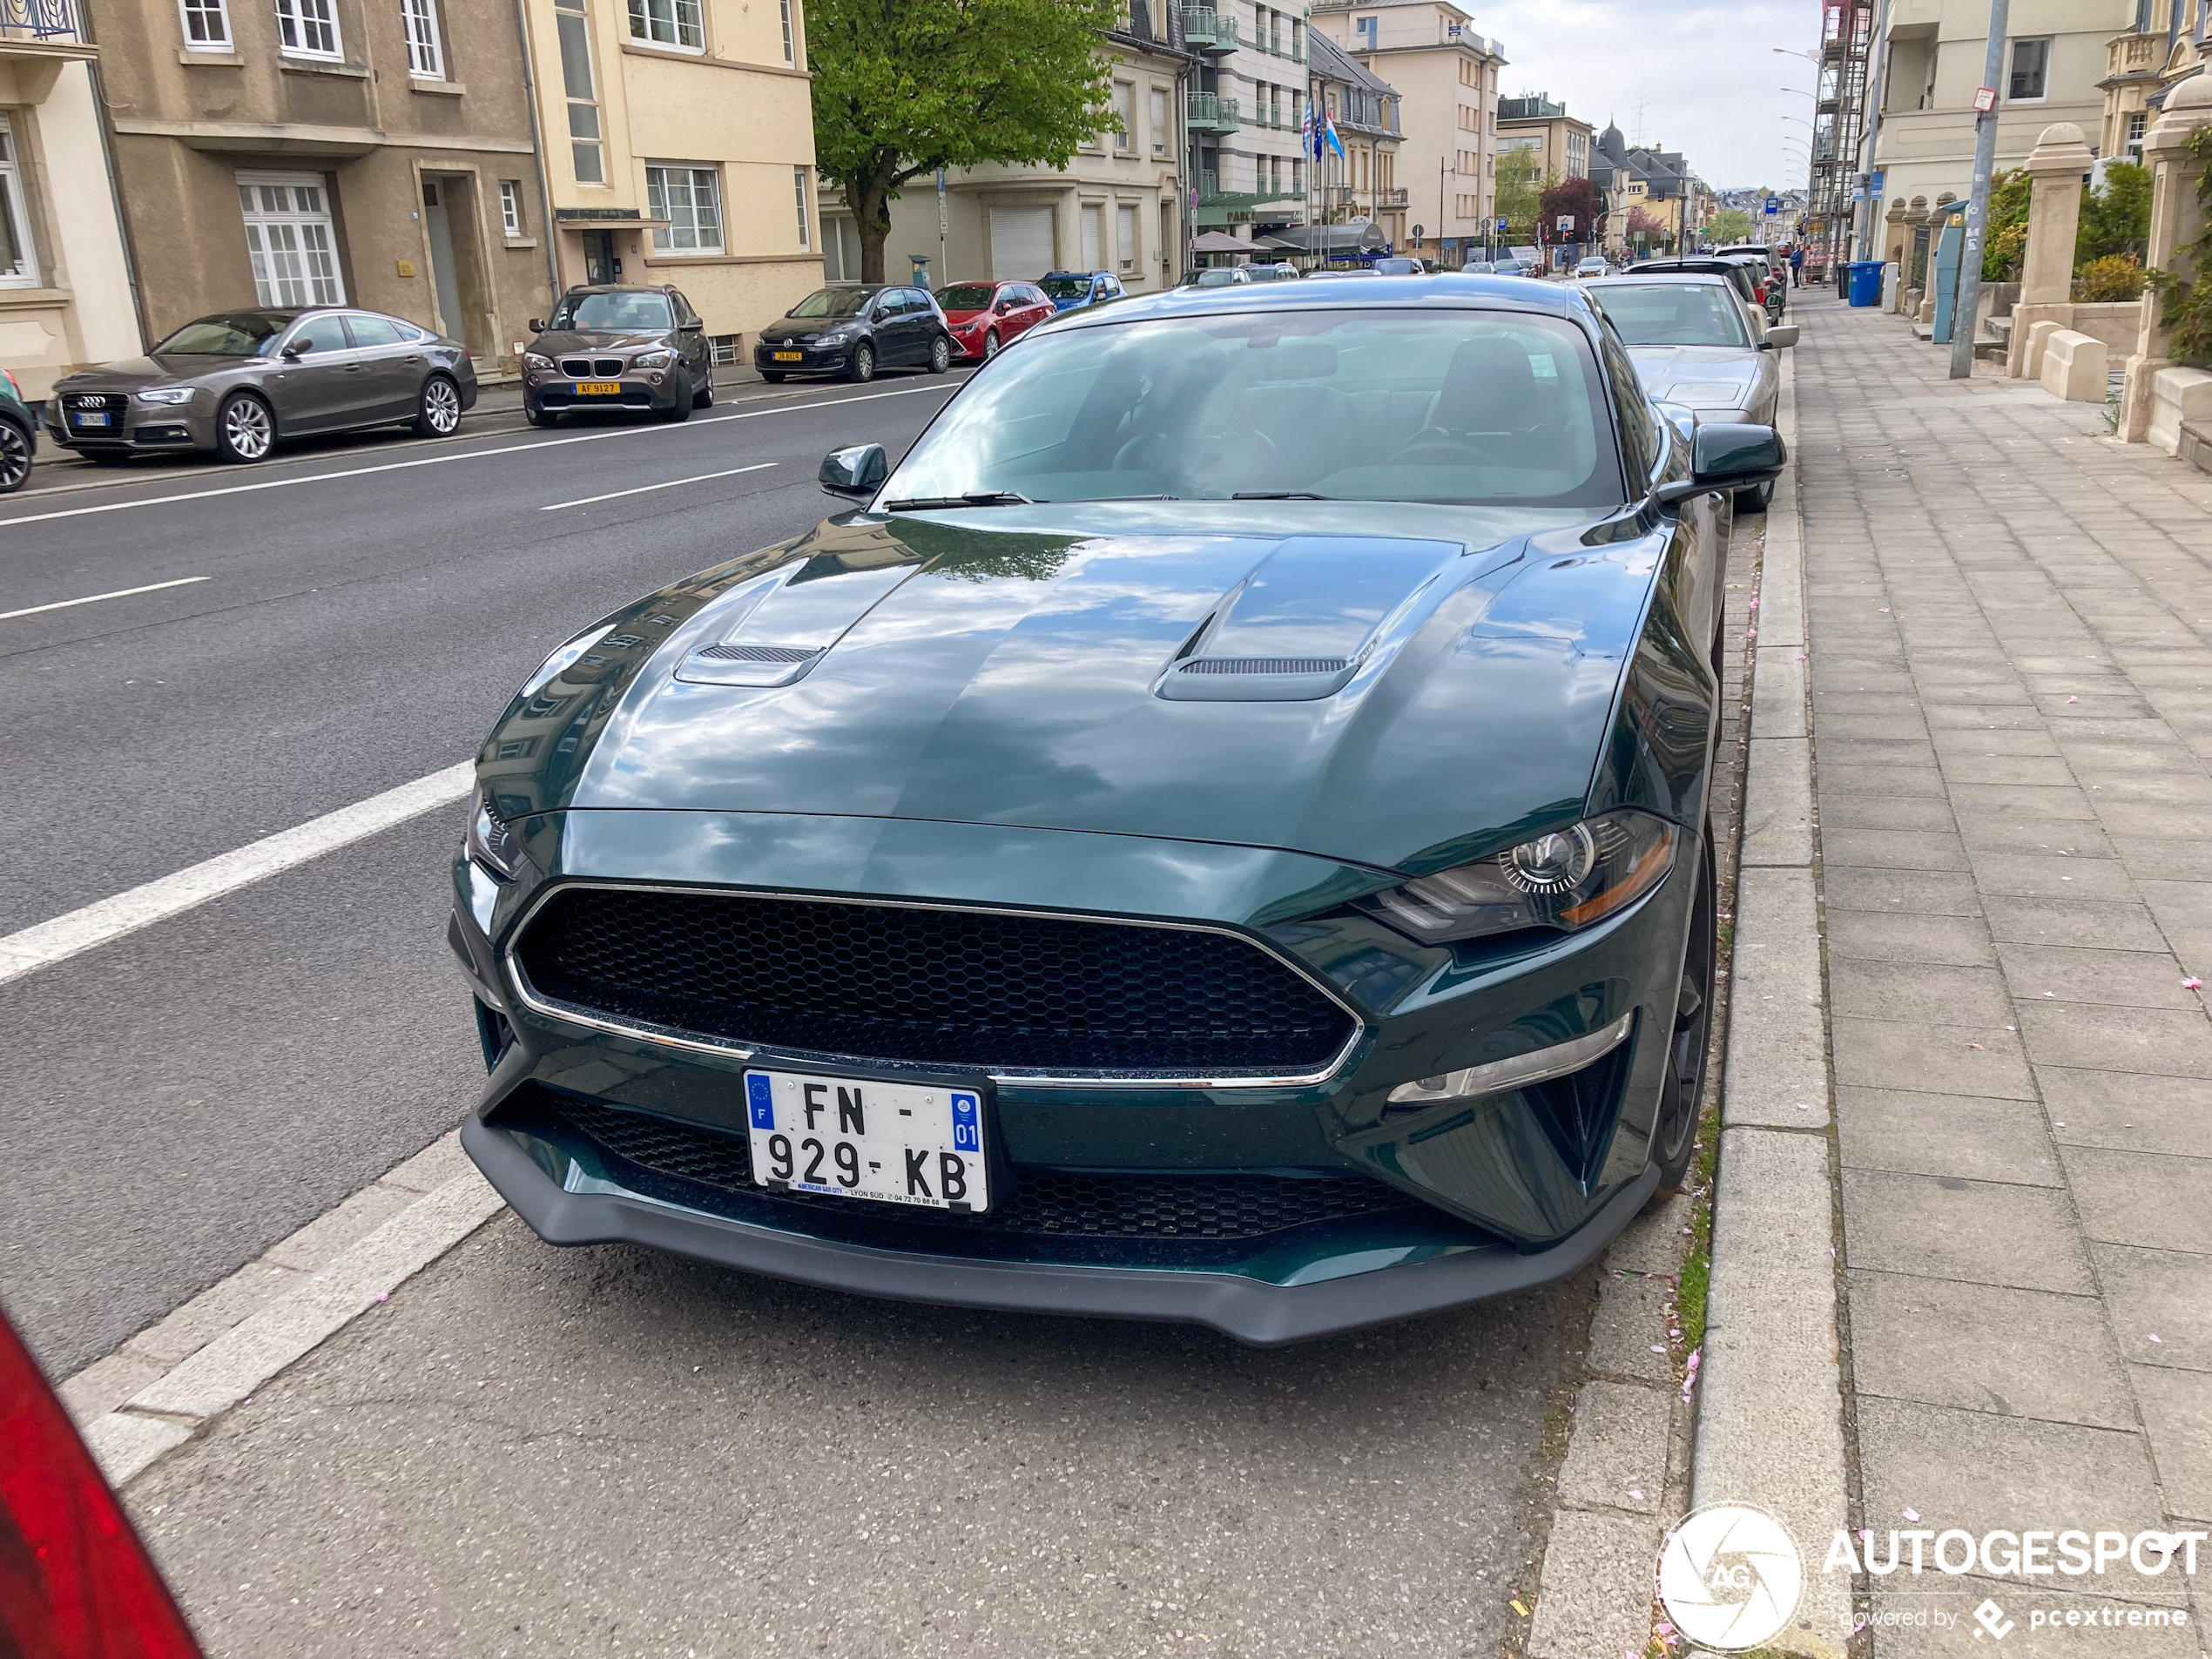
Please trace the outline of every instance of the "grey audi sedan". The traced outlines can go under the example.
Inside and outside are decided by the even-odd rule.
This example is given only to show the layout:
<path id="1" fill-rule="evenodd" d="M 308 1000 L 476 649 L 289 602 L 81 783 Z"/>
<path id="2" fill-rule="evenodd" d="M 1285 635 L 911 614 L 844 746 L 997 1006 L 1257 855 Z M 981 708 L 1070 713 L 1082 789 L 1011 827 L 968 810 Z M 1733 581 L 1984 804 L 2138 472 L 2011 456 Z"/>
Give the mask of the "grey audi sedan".
<path id="1" fill-rule="evenodd" d="M 425 438 L 452 435 L 477 396 L 477 376 L 464 346 L 400 318 L 354 308 L 256 308 L 215 314 L 188 323 L 156 345 L 145 357 L 97 366 L 61 379 L 47 402 L 46 425 L 54 441 L 94 461 L 117 461 L 148 452 L 212 450 L 228 462 L 252 462 L 266 459 L 280 439 L 403 423 Z"/>

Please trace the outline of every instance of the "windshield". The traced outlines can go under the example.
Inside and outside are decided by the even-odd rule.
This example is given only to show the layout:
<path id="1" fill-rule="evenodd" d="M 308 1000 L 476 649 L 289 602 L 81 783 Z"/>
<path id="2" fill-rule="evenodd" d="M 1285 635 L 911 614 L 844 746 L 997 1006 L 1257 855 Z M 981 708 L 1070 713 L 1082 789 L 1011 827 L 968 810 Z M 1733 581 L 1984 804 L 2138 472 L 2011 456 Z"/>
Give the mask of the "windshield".
<path id="1" fill-rule="evenodd" d="M 660 293 L 599 293 L 563 295 L 550 320 L 551 329 L 598 332 L 656 332 L 667 330 L 675 325 L 669 297 Z"/>
<path id="2" fill-rule="evenodd" d="M 995 288 L 988 284 L 970 284 L 948 287 L 937 291 L 936 297 L 941 307 L 948 312 L 961 310 L 978 310 L 988 307 L 994 303 Z"/>
<path id="3" fill-rule="evenodd" d="M 188 323 L 153 347 L 154 354 L 202 354 L 246 356 L 259 354 L 286 326 L 289 314 L 273 312 L 247 311 L 206 317 Z"/>
<path id="4" fill-rule="evenodd" d="M 1046 293 L 1054 299 L 1084 298 L 1091 292 L 1092 281 L 1089 277 L 1060 277 L 1046 279 L 1042 285 Z"/>
<path id="5" fill-rule="evenodd" d="M 1584 335 L 1563 321 L 1512 312 L 1351 310 L 1244 314 L 1078 329 L 1033 338 L 957 395 L 884 489 L 886 500 L 930 500 L 1007 493 L 1035 502 L 1302 495 L 1339 499 L 1586 506 L 1619 502 L 1622 492 L 1601 386 Z"/>
<path id="6" fill-rule="evenodd" d="M 1751 344 L 1733 293 L 1716 283 L 1654 283 L 1601 287 L 1591 294 L 1630 347 L 1671 345 L 1746 347 Z"/>
<path id="7" fill-rule="evenodd" d="M 843 287 L 819 290 L 806 297 L 787 313 L 787 316 L 802 319 L 848 318 L 858 315 L 866 307 L 873 291 L 864 287 Z"/>
<path id="8" fill-rule="evenodd" d="M 1232 286 L 1238 280 L 1238 273 L 1230 269 L 1219 268 L 1203 271 L 1197 273 L 1194 280 L 1193 286 L 1203 287 Z"/>

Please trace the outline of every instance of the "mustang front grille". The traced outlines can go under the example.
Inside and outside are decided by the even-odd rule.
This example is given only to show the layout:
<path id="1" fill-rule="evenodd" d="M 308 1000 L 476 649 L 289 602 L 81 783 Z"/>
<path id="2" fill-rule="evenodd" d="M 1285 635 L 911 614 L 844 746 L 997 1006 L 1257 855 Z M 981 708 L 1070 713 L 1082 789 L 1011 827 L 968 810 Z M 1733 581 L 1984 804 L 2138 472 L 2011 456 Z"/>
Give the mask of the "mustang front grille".
<path id="1" fill-rule="evenodd" d="M 772 1193 L 752 1184 L 747 1138 L 617 1109 L 566 1101 L 556 1109 L 570 1125 L 610 1155 L 661 1175 L 745 1195 L 905 1224 L 935 1224 L 995 1233 L 1068 1238 L 1218 1240 L 1254 1238 L 1312 1223 L 1420 1208 L 1416 1200 L 1382 1182 L 1359 1174 L 1292 1177 L 1246 1174 L 1103 1174 L 1019 1166 L 990 1211 L 962 1217 L 810 1193 Z"/>
<path id="2" fill-rule="evenodd" d="M 668 1028 L 732 1043 L 886 1061 L 1042 1074 L 1126 1072 L 1198 1077 L 1318 1075 L 1344 1051 L 1356 1027 L 1351 1015 L 1314 984 L 1253 943 L 1225 933 L 1043 916 L 695 892 L 579 887 L 557 891 L 525 926 L 514 954 L 532 993 L 608 1020 Z"/>

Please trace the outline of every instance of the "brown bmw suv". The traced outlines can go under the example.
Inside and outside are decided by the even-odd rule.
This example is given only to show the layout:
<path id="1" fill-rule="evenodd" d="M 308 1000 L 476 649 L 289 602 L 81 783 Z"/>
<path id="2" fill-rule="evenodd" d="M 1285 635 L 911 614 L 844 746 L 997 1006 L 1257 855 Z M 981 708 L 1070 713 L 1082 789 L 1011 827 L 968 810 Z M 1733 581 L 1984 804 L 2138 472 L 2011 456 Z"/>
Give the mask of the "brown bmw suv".
<path id="1" fill-rule="evenodd" d="M 712 348 L 701 318 L 682 293 L 672 287 L 576 287 L 563 293 L 550 320 L 531 321 L 536 334 L 523 358 L 525 415 L 533 425 L 553 426 L 567 412 L 600 408 L 654 413 L 665 421 L 681 421 L 712 402 Z"/>

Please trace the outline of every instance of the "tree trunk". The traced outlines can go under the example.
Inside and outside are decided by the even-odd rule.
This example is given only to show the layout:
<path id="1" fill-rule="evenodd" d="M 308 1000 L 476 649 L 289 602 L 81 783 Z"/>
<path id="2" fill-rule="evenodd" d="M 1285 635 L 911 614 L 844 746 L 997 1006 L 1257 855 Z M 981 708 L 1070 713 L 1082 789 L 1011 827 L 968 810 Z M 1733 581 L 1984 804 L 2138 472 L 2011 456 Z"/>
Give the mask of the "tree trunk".
<path id="1" fill-rule="evenodd" d="M 897 158 L 894 156 L 878 161 L 877 165 L 864 172 L 857 172 L 842 180 L 846 199 L 854 213 L 861 254 L 861 282 L 871 284 L 886 283 L 885 246 L 891 226 L 890 206 L 891 179 Z"/>

